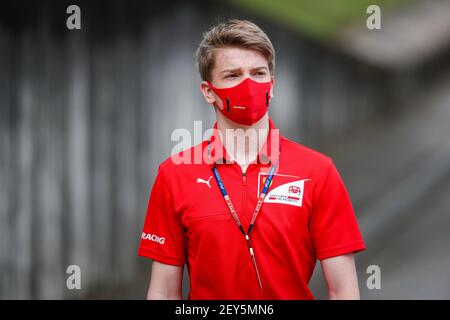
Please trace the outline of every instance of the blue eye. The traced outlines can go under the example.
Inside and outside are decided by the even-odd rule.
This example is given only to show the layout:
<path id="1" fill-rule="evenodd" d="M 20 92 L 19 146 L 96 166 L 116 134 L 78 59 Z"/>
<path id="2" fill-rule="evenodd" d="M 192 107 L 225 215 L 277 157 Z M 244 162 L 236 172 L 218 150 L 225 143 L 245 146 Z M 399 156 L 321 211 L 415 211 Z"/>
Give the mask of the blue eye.
<path id="1" fill-rule="evenodd" d="M 236 75 L 234 74 L 230 74 L 232 75 L 228 75 L 224 78 L 229 78 L 236 77 Z"/>

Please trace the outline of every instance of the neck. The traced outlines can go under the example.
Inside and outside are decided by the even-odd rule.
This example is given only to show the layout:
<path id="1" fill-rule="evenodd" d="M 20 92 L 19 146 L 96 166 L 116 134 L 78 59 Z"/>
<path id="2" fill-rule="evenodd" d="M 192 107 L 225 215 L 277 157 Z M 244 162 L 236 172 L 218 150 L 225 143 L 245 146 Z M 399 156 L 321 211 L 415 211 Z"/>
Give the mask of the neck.
<path id="1" fill-rule="evenodd" d="M 217 113 L 217 127 L 221 134 L 222 142 L 227 152 L 233 160 L 237 162 L 242 168 L 244 173 L 249 163 L 253 162 L 256 158 L 260 149 L 262 148 L 267 139 L 269 131 L 269 123 L 268 112 L 259 120 L 251 126 L 240 125 L 230 120 L 218 112 Z"/>

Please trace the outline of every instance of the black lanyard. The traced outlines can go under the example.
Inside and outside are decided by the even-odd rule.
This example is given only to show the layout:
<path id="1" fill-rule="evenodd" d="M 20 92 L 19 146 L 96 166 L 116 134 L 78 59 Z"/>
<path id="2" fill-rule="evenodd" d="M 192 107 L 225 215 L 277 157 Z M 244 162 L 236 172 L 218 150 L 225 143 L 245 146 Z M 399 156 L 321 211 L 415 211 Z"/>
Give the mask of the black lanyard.
<path id="1" fill-rule="evenodd" d="M 254 210 L 253 214 L 247 233 L 245 232 L 240 220 L 229 196 L 227 192 L 217 169 L 216 164 L 212 168 L 214 176 L 223 197 L 236 224 L 239 229 L 244 236 L 246 240 L 258 281 L 261 290 L 262 292 L 262 285 L 255 257 L 253 248 L 250 241 L 249 235 L 255 223 L 257 217 L 260 211 L 265 197 L 267 193 L 274 175 L 277 163 L 271 165 L 271 167 L 263 188 L 259 196 L 258 201 Z M 208 155 L 210 158 L 210 141 L 208 141 Z"/>

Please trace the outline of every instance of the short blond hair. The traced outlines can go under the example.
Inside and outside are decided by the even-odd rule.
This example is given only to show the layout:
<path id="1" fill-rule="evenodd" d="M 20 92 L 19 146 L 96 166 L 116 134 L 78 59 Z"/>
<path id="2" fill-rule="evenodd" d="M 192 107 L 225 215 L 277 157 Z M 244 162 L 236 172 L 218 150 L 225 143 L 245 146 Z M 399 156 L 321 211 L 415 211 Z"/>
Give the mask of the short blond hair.
<path id="1" fill-rule="evenodd" d="M 219 48 L 230 47 L 238 47 L 248 49 L 252 49 L 261 53 L 267 60 L 270 73 L 273 77 L 275 65 L 275 50 L 269 38 L 264 31 L 252 22 L 245 20 L 233 19 L 217 24 L 203 34 L 203 38 L 196 52 L 196 59 L 199 72 L 201 76 L 202 80 L 206 80 L 211 81 L 211 71 L 214 67 L 214 51 Z"/>

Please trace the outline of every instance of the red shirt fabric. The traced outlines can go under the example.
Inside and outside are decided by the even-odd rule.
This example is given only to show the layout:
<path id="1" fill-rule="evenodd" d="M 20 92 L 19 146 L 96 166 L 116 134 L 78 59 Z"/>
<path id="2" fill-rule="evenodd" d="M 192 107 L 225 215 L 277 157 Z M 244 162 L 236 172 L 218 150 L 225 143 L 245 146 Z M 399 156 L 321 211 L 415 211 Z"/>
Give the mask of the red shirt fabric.
<path id="1" fill-rule="evenodd" d="M 330 157 L 278 135 L 274 138 L 276 130 L 273 120 L 269 119 L 270 129 L 266 143 L 244 175 L 240 166 L 232 161 L 218 138 L 217 122 L 211 137 L 212 152 L 210 158 L 206 157 L 208 140 L 167 159 L 160 165 L 149 200 L 138 254 L 162 263 L 181 266 L 187 264 L 190 281 L 189 299 L 315 299 L 308 286 L 316 261 L 353 252 L 359 252 L 366 248 L 360 232 L 350 199 L 342 179 Z M 236 226 L 212 173 L 214 162 L 246 232 L 260 193 L 271 164 L 277 163 L 277 168 L 268 192 L 250 235 L 263 288 L 260 289 L 245 238 Z M 180 156 L 195 163 L 179 163 Z"/>

